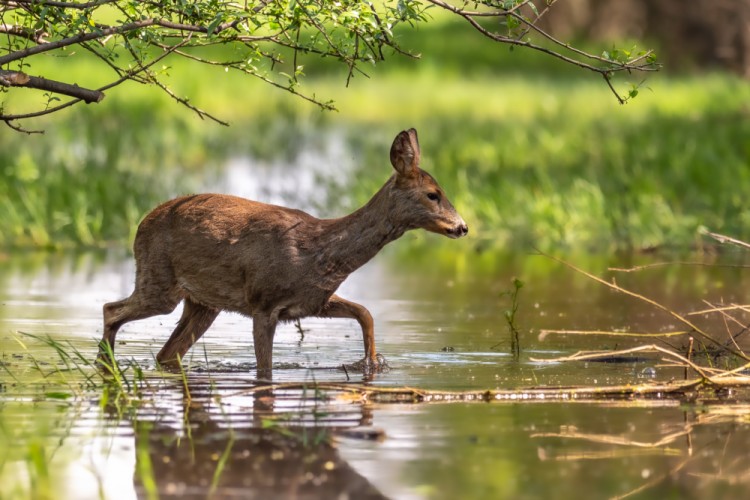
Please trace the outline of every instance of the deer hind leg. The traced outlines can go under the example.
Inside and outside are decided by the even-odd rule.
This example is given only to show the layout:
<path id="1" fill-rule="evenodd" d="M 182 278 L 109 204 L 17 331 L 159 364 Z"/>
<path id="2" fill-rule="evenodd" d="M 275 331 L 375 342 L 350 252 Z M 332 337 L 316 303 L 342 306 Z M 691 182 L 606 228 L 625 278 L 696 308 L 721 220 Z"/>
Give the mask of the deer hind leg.
<path id="1" fill-rule="evenodd" d="M 116 335 L 120 327 L 129 322 L 157 315 L 168 314 L 173 311 L 179 301 L 179 298 L 165 298 L 157 302 L 146 301 L 140 296 L 134 292 L 129 298 L 115 302 L 108 303 L 103 306 L 104 326 L 102 339 L 100 345 L 98 360 L 112 362 L 109 358 L 109 352 L 114 353 Z"/>
<path id="2" fill-rule="evenodd" d="M 168 340 L 157 355 L 157 361 L 163 366 L 173 368 L 179 367 L 181 360 L 187 352 L 201 337 L 211 325 L 221 311 L 194 302 L 189 297 L 184 300 L 184 307 L 181 319 Z"/>
<path id="3" fill-rule="evenodd" d="M 380 363 L 378 359 L 375 346 L 374 329 L 374 321 L 369 311 L 363 306 L 357 303 L 352 302 L 333 294 L 318 316 L 326 318 L 345 318 L 357 320 L 362 330 L 365 356 L 363 362 L 365 368 L 370 367 L 377 368 Z"/>
<path id="4" fill-rule="evenodd" d="M 166 266 L 162 272 L 151 276 L 146 275 L 142 272 L 137 272 L 135 289 L 131 296 L 119 301 L 107 303 L 103 305 L 103 334 L 100 346 L 98 358 L 100 361 L 113 362 L 109 357 L 109 352 L 114 353 L 116 334 L 123 325 L 129 322 L 172 312 L 181 299 L 179 291 L 171 271 Z"/>

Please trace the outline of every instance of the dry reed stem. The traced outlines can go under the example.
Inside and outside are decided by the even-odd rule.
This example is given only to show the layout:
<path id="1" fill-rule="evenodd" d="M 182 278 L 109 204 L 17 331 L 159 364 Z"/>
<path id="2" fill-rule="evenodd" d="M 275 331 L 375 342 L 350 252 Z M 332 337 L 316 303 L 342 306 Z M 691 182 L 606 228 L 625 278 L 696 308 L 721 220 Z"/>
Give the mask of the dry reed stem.
<path id="1" fill-rule="evenodd" d="M 615 351 L 581 351 L 569 356 L 554 358 L 531 358 L 531 361 L 547 363 L 554 362 L 577 361 L 605 358 L 615 356 L 621 356 L 641 352 L 659 352 L 680 362 L 691 367 L 705 379 L 710 379 L 710 375 L 706 374 L 707 369 L 699 366 L 680 354 L 653 344 L 650 344 L 627 349 Z M 750 377 L 747 378 L 750 382 Z"/>
<path id="2" fill-rule="evenodd" d="M 540 454 L 540 461 L 573 462 L 589 460 L 617 459 L 650 456 L 679 456 L 683 455 L 679 451 L 671 449 L 658 449 L 643 448 L 641 449 L 626 449 L 599 451 L 594 451 L 568 452 L 561 455 L 552 455 Z"/>
<path id="3" fill-rule="evenodd" d="M 750 244 L 741 240 L 736 239 L 728 236 L 715 233 L 708 231 L 703 231 L 703 233 L 713 238 L 720 243 L 725 244 L 727 243 L 747 249 L 750 249 Z"/>
<path id="4" fill-rule="evenodd" d="M 692 431 L 694 425 L 688 424 L 681 430 L 664 436 L 657 441 L 651 442 L 644 442 L 632 440 L 622 436 L 606 434 L 596 434 L 575 432 L 543 433 L 530 434 L 531 438 L 541 438 L 550 437 L 581 440 L 593 443 L 635 447 L 638 448 L 653 448 L 666 446 L 687 435 Z"/>
<path id="5" fill-rule="evenodd" d="M 607 269 L 610 271 L 624 273 L 638 272 L 639 271 L 662 267 L 679 265 L 680 266 L 709 267 L 743 268 L 750 268 L 750 265 L 730 264 L 717 264 L 701 262 L 681 261 L 667 261 L 665 262 L 660 262 L 648 264 L 626 268 L 610 267 Z"/>
<path id="6" fill-rule="evenodd" d="M 713 338 L 699 327 L 684 316 L 656 301 L 645 296 L 621 287 L 614 283 L 609 282 L 563 260 L 538 250 L 539 254 L 563 265 L 595 281 L 623 294 L 639 299 L 668 314 L 690 328 L 694 334 L 696 334 L 707 342 L 723 349 L 732 354 L 745 360 L 750 360 L 750 358 L 743 351 L 737 351 L 726 346 Z"/>
<path id="7" fill-rule="evenodd" d="M 542 329 L 539 333 L 540 340 L 544 338 L 545 336 L 553 334 L 570 335 L 588 335 L 607 336 L 630 337 L 654 338 L 678 336 L 690 334 L 693 332 L 691 331 L 679 331 L 659 333 L 625 332 L 593 330 L 578 330 L 556 329 Z"/>
<path id="8" fill-rule="evenodd" d="M 727 320 L 730 320 L 743 329 L 746 329 L 746 326 L 738 320 L 726 312 L 724 311 L 720 311 L 721 316 L 725 327 L 726 333 L 729 338 L 736 349 L 741 351 L 742 349 L 736 341 L 736 336 L 732 334 Z M 737 336 L 741 334 L 742 330 L 737 334 Z M 704 304 L 708 302 L 704 300 Z"/>
<path id="9" fill-rule="evenodd" d="M 725 370 L 708 367 L 701 367 L 685 357 L 673 351 L 652 344 L 616 351 L 581 351 L 569 356 L 554 358 L 531 358 L 532 361 L 546 363 L 589 360 L 605 358 L 615 356 L 621 356 L 641 352 L 648 352 L 653 351 L 661 353 L 679 362 L 681 366 L 688 366 L 697 372 L 706 384 L 717 387 L 728 386 L 750 386 L 750 375 L 733 376 L 743 371 L 750 369 L 750 362 L 731 370 Z"/>
<path id="10" fill-rule="evenodd" d="M 716 308 L 708 312 L 704 313 L 707 314 L 715 312 L 721 315 L 725 321 L 730 320 L 740 327 L 745 327 L 745 325 L 737 319 L 729 314 L 727 311 L 734 308 Z M 702 302 L 710 306 L 711 304 L 710 302 L 704 299 Z M 730 333 L 728 328 L 727 324 L 727 333 Z"/>
<path id="11" fill-rule="evenodd" d="M 718 307 L 712 307 L 707 309 L 686 313 L 685 316 L 690 316 L 703 315 L 718 312 L 722 312 L 736 310 L 741 310 L 744 312 L 750 312 L 750 305 L 745 305 L 731 304 L 730 306 Z M 711 304 L 704 300 L 707 305 L 711 306 Z"/>

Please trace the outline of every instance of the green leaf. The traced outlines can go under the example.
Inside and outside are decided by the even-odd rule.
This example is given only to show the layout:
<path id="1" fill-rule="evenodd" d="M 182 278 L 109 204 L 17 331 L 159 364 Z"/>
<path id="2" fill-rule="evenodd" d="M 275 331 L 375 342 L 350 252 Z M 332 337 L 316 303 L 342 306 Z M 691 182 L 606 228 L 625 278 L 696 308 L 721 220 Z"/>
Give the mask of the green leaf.
<path id="1" fill-rule="evenodd" d="M 213 34 L 217 27 L 221 24 L 223 17 L 223 13 L 219 12 L 221 13 L 218 13 L 207 27 L 207 35 L 210 36 Z"/>
<path id="2" fill-rule="evenodd" d="M 68 399 L 73 396 L 72 395 L 68 393 L 60 392 L 49 392 L 45 393 L 45 397 L 52 399 L 64 400 Z"/>

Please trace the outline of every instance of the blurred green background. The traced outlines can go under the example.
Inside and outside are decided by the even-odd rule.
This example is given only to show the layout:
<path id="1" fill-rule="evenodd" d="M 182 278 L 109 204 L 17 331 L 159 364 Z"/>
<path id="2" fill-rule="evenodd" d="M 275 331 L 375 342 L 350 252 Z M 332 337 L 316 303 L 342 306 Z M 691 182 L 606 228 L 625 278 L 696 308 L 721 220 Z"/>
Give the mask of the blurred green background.
<path id="1" fill-rule="evenodd" d="M 232 124 L 228 128 L 200 118 L 155 89 L 131 82 L 111 90 L 100 104 L 80 105 L 33 122 L 45 135 L 23 135 L 6 128 L 0 135 L 0 244 L 7 249 L 121 246 L 132 240 L 137 223 L 150 208 L 173 195 L 210 189 L 235 158 L 294 162 L 309 147 L 318 147 L 338 137 L 354 170 L 343 170 L 333 163 L 320 181 L 331 185 L 312 201 L 321 216 L 341 215 L 365 202 L 390 174 L 387 149 L 398 130 L 417 127 L 423 152 L 423 167 L 434 174 L 471 227 L 471 244 L 452 247 L 455 252 L 503 248 L 575 249 L 595 252 L 615 249 L 692 248 L 698 243 L 702 227 L 750 240 L 750 111 L 749 52 L 726 34 L 749 19 L 747 2 L 721 2 L 700 19 L 667 15 L 673 1 L 594 2 L 581 0 L 561 3 L 546 21 L 546 28 L 597 53 L 613 45 L 655 49 L 667 68 L 648 77 L 635 100 L 620 106 L 601 77 L 538 53 L 498 45 L 473 32 L 463 20 L 439 13 L 415 29 L 403 28 L 395 34 L 403 47 L 422 56 L 414 60 L 395 54 L 346 85 L 346 67 L 304 55 L 305 74 L 301 90 L 335 101 L 337 112 L 325 112 L 309 103 L 254 79 L 177 59 L 168 61 L 168 80 L 176 94 Z M 35 70 L 64 65 L 71 82 L 97 71 L 98 64 L 84 55 L 73 58 L 46 57 Z M 32 91 L 15 89 L 1 97 L 4 101 L 42 98 Z M 416 235 L 408 245 L 444 245 L 436 236 Z M 624 90 L 643 81 L 644 75 L 634 74 L 617 81 Z"/>

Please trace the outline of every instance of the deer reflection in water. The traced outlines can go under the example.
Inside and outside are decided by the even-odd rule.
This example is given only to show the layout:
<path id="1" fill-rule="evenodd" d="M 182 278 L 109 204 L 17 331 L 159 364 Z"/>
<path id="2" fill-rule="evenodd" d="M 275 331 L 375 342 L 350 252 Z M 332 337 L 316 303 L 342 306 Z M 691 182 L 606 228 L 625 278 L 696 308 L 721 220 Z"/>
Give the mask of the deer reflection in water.
<path id="1" fill-rule="evenodd" d="M 153 420 L 147 418 L 136 421 L 136 449 L 148 451 L 138 453 L 135 482 L 139 498 L 147 498 L 155 492 L 161 498 L 177 497 L 204 498 L 347 498 L 378 499 L 385 498 L 371 483 L 343 460 L 333 442 L 333 437 L 353 429 L 357 436 L 377 439 L 380 435 L 371 425 L 371 410 L 365 405 L 330 405 L 316 395 L 309 399 L 310 393 L 282 391 L 270 388 L 257 389 L 239 385 L 217 389 L 202 383 L 182 387 L 183 398 L 180 418 L 165 418 L 165 413 L 176 410 L 166 397 L 157 402 Z M 181 422 L 173 426 L 168 422 Z"/>

